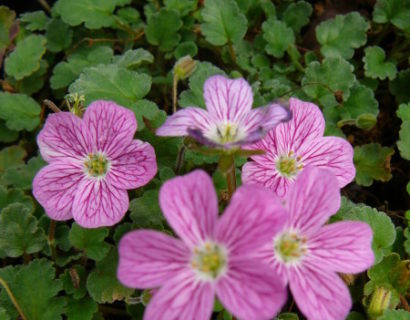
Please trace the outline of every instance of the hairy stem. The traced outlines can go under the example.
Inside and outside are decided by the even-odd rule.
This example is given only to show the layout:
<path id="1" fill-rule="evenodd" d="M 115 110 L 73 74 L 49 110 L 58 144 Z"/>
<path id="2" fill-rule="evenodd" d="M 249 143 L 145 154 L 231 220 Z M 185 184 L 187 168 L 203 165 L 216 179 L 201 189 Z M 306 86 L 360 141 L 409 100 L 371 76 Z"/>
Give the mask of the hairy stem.
<path id="1" fill-rule="evenodd" d="M 228 45 L 228 48 L 230 56 L 234 64 L 236 64 L 236 54 L 233 46 L 231 42 L 229 41 L 227 45 Z"/>
<path id="2" fill-rule="evenodd" d="M 177 91 L 178 81 L 179 79 L 177 74 L 175 73 L 174 72 L 173 81 L 173 112 L 174 114 L 177 110 Z"/>
<path id="3" fill-rule="evenodd" d="M 57 113 L 57 112 L 61 112 L 61 111 L 51 100 L 45 99 L 43 100 L 43 104 L 49 108 L 54 112 Z"/>
<path id="4" fill-rule="evenodd" d="M 27 320 L 27 319 L 22 310 L 16 299 L 11 290 L 4 279 L 0 277 L 0 283 L 4 288 L 10 299 L 18 312 L 20 316 L 23 320 Z"/>
<path id="5" fill-rule="evenodd" d="M 51 220 L 49 227 L 48 242 L 51 252 L 53 260 L 55 261 L 56 260 L 56 256 L 55 237 L 56 220 Z"/>
<path id="6" fill-rule="evenodd" d="M 175 173 L 178 174 L 179 174 L 180 171 L 182 166 L 185 152 L 185 147 L 183 144 L 179 150 L 177 157 L 175 168 Z"/>
<path id="7" fill-rule="evenodd" d="M 226 177 L 227 183 L 229 200 L 232 196 L 236 189 L 236 179 L 235 166 L 233 156 L 232 158 L 232 164 L 231 166 L 226 173 Z"/>

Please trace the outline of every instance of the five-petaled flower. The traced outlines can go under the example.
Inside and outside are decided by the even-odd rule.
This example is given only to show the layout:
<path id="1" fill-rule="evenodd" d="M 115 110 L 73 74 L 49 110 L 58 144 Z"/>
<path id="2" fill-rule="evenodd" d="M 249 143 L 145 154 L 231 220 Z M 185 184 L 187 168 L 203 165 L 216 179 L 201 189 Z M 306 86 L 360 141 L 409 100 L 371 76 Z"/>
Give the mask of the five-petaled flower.
<path id="1" fill-rule="evenodd" d="M 230 80 L 222 76 L 217 75 L 207 79 L 204 85 L 204 97 L 207 110 L 196 107 L 188 107 L 180 110 L 168 118 L 164 124 L 155 133 L 160 136 L 191 136 L 201 143 L 215 148 L 228 149 L 237 148 L 243 145 L 249 144 L 257 141 L 264 137 L 266 133 L 280 123 L 288 121 L 291 117 L 291 112 L 286 108 L 278 104 L 273 104 L 263 107 L 252 109 L 253 99 L 253 93 L 249 84 L 243 79 Z"/>
<path id="2" fill-rule="evenodd" d="M 245 164 L 242 170 L 242 179 L 244 183 L 259 184 L 269 188 L 279 196 L 284 198 L 289 187 L 304 167 L 309 166 L 323 167 L 332 171 L 337 176 L 339 187 L 343 187 L 355 178 L 355 168 L 353 162 L 353 148 L 346 140 L 338 137 L 323 137 L 325 126 L 324 118 L 319 108 L 314 104 L 291 98 L 290 103 L 290 109 L 294 115 L 290 122 L 280 124 L 268 133 L 264 139 L 246 148 L 248 149 L 265 150 L 266 154 L 251 156 L 252 161 Z"/>
<path id="3" fill-rule="evenodd" d="M 160 190 L 160 205 L 170 225 L 180 239 L 152 230 L 139 230 L 128 233 L 121 240 L 119 246 L 119 266 L 116 275 L 124 285 L 135 288 L 160 288 L 153 296 L 146 309 L 144 319 L 190 319 L 205 320 L 211 318 L 215 293 L 227 310 L 240 319 L 270 319 L 278 312 L 285 301 L 286 293 L 283 283 L 270 268 L 251 256 L 280 230 L 285 220 L 285 212 L 278 198 L 274 197 L 268 190 L 257 186 L 242 186 L 235 192 L 229 205 L 222 217 L 218 219 L 218 200 L 211 178 L 203 171 L 198 170 L 184 176 L 175 178 L 165 183 Z"/>
<path id="4" fill-rule="evenodd" d="M 121 220 L 128 208 L 129 202 L 127 190 L 137 188 L 149 182 L 155 175 L 157 171 L 156 159 L 154 150 L 150 144 L 137 140 L 132 140 L 138 126 L 133 112 L 112 102 L 100 100 L 92 103 L 86 110 L 82 119 L 68 112 L 59 112 L 49 116 L 44 127 L 36 138 L 42 156 L 49 164 L 38 172 L 33 182 L 33 193 L 35 197 L 44 208 L 48 216 L 55 220 L 67 220 L 73 218 L 81 226 L 91 228 L 113 225 Z"/>
<path id="5" fill-rule="evenodd" d="M 290 189 L 286 199 L 286 205 L 288 221 L 284 226 L 258 254 L 261 259 L 272 266 L 284 281 L 288 282 L 295 301 L 299 309 L 309 319 L 316 320 L 345 319 L 351 307 L 352 303 L 348 288 L 336 273 L 359 273 L 373 265 L 374 257 L 371 246 L 372 238 L 372 231 L 368 224 L 356 221 L 345 221 L 324 225 L 331 215 L 335 214 L 339 207 L 341 198 L 338 182 L 333 174 L 328 170 L 311 167 L 303 171 L 298 177 Z"/>

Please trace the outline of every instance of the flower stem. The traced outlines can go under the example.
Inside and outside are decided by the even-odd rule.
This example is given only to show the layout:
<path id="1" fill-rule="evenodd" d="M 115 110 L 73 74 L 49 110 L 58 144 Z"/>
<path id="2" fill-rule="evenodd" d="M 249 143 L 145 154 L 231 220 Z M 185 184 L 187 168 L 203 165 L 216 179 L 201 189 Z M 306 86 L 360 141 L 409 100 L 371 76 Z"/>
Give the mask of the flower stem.
<path id="1" fill-rule="evenodd" d="M 230 56 L 234 64 L 236 65 L 237 61 L 236 63 L 236 55 L 235 50 L 231 42 L 229 40 L 228 43 L 227 43 Z"/>
<path id="2" fill-rule="evenodd" d="M 4 288 L 10 299 L 13 304 L 18 312 L 20 316 L 23 320 L 27 320 L 21 308 L 11 290 L 4 279 L 0 277 L 0 283 Z"/>
<path id="3" fill-rule="evenodd" d="M 174 114 L 177 110 L 177 91 L 178 81 L 179 79 L 177 74 L 175 73 L 174 72 L 173 81 L 173 112 Z"/>
<path id="4" fill-rule="evenodd" d="M 175 170 L 174 170 L 176 174 L 179 174 L 180 171 L 183 163 L 185 151 L 185 147 L 186 148 L 183 144 L 179 150 L 177 157 L 175 168 Z"/>
<path id="5" fill-rule="evenodd" d="M 226 172 L 226 176 L 228 191 L 228 196 L 230 200 L 232 196 L 236 189 L 236 176 L 234 158 L 233 156 L 230 157 L 231 163 L 231 164 Z"/>
<path id="6" fill-rule="evenodd" d="M 54 112 L 57 113 L 57 112 L 61 112 L 61 111 L 51 100 L 45 99 L 43 100 L 43 104 L 49 108 Z"/>
<path id="7" fill-rule="evenodd" d="M 49 227 L 48 242 L 51 252 L 53 260 L 55 261 L 56 259 L 56 255 L 55 238 L 54 239 L 55 234 L 56 222 L 55 220 L 51 220 Z"/>

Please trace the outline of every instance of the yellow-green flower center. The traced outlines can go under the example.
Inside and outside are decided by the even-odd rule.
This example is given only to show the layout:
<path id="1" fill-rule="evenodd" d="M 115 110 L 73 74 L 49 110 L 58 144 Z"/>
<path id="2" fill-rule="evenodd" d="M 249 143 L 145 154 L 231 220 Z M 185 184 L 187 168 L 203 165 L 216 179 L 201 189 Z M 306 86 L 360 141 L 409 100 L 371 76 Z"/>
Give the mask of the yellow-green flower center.
<path id="1" fill-rule="evenodd" d="M 288 231 L 281 234 L 277 236 L 274 240 L 274 248 L 276 256 L 283 262 L 286 264 L 295 264 L 299 262 L 307 252 L 307 241 L 305 236 L 301 236 L 297 233 L 292 231 Z"/>
<path id="2" fill-rule="evenodd" d="M 96 178 L 105 176 L 109 168 L 109 162 L 108 160 L 103 154 L 99 153 L 90 153 L 86 158 L 84 162 L 84 167 L 87 174 L 91 176 Z"/>
<path id="3" fill-rule="evenodd" d="M 245 134 L 241 131 L 237 124 L 229 122 L 223 122 L 214 127 L 209 133 L 205 134 L 206 137 L 211 140 L 221 144 L 236 142 L 244 138 Z"/>
<path id="4" fill-rule="evenodd" d="M 215 279 L 219 277 L 226 269 L 227 261 L 227 257 L 225 249 L 219 245 L 215 243 L 210 242 L 206 242 L 204 245 L 194 248 L 192 257 L 191 262 L 191 267 L 196 270 L 199 276 L 204 279 Z"/>
<path id="5" fill-rule="evenodd" d="M 301 158 L 294 155 L 293 151 L 290 151 L 288 154 L 282 155 L 277 159 L 275 164 L 276 166 L 277 171 L 283 176 L 287 177 L 288 178 L 294 178 L 303 167 L 303 165 L 301 162 Z"/>

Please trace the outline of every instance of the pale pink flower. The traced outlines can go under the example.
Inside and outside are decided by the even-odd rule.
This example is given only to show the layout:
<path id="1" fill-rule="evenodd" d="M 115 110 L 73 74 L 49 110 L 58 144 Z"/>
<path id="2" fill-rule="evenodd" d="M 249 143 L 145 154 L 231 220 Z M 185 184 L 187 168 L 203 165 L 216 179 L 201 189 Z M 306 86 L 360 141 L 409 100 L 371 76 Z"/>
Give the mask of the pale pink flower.
<path id="1" fill-rule="evenodd" d="M 338 137 L 323 137 L 325 126 L 324 118 L 319 108 L 314 104 L 291 98 L 290 103 L 290 109 L 294 116 L 289 122 L 280 124 L 268 133 L 264 139 L 254 144 L 246 149 L 264 150 L 266 154 L 251 156 L 252 160 L 244 165 L 242 171 L 242 179 L 245 184 L 249 183 L 262 185 L 270 189 L 281 197 L 285 196 L 289 187 L 305 166 L 312 166 L 326 168 L 332 171 L 337 178 L 339 187 L 343 187 L 355 178 L 355 168 L 353 162 L 353 148 L 346 140 Z"/>
<path id="2" fill-rule="evenodd" d="M 334 175 L 328 170 L 311 167 L 303 171 L 298 177 L 290 189 L 285 204 L 288 214 L 288 221 L 284 226 L 258 254 L 260 258 L 271 266 L 289 285 L 295 301 L 299 309 L 309 320 L 332 320 L 345 319 L 351 307 L 352 303 L 348 288 L 337 273 L 347 273 L 352 274 L 359 273 L 369 268 L 374 263 L 374 256 L 371 246 L 373 234 L 368 224 L 355 221 L 346 221 L 324 225 L 331 215 L 336 213 L 340 205 L 341 196 L 338 182 Z"/>
<path id="3" fill-rule="evenodd" d="M 236 148 L 259 140 L 264 137 L 267 132 L 278 124 L 287 121 L 291 118 L 291 112 L 286 108 L 278 104 L 271 104 L 265 107 L 261 107 L 252 109 L 253 99 L 253 94 L 252 89 L 245 79 L 239 79 L 231 80 L 222 76 L 218 75 L 207 79 L 204 85 L 204 97 L 207 111 L 198 107 L 188 107 L 180 110 L 168 118 L 164 124 L 155 132 L 158 136 L 192 136 L 199 142 L 213 147 L 227 149 Z"/>
<path id="4" fill-rule="evenodd" d="M 49 164 L 38 172 L 33 181 L 33 193 L 38 202 L 43 206 L 48 216 L 55 220 L 67 220 L 73 218 L 80 225 L 84 227 L 93 228 L 112 225 L 120 221 L 128 209 L 129 200 L 127 190 L 137 188 L 146 184 L 154 177 L 157 171 L 156 159 L 154 150 L 150 144 L 137 140 L 132 140 L 138 126 L 133 112 L 112 102 L 100 100 L 94 102 L 88 106 L 82 119 L 68 112 L 60 112 L 49 115 L 44 127 L 36 138 L 42 156 Z"/>
<path id="5" fill-rule="evenodd" d="M 242 186 L 235 192 L 229 205 L 222 217 L 218 218 L 218 200 L 211 178 L 203 171 L 197 170 L 187 175 L 167 181 L 160 190 L 159 200 L 163 212 L 170 225 L 180 239 L 152 230 L 139 230 L 128 233 L 121 240 L 119 246 L 119 264 L 117 275 L 120 281 L 126 286 L 140 289 L 161 287 L 149 303 L 144 315 L 144 319 L 156 320 L 161 319 L 168 320 L 185 319 L 205 320 L 211 318 L 215 293 L 227 310 L 240 319 L 270 319 L 278 312 L 285 301 L 286 294 L 283 283 L 270 268 L 251 256 L 272 237 L 285 221 L 284 210 L 279 200 L 264 188 L 252 186 Z"/>

